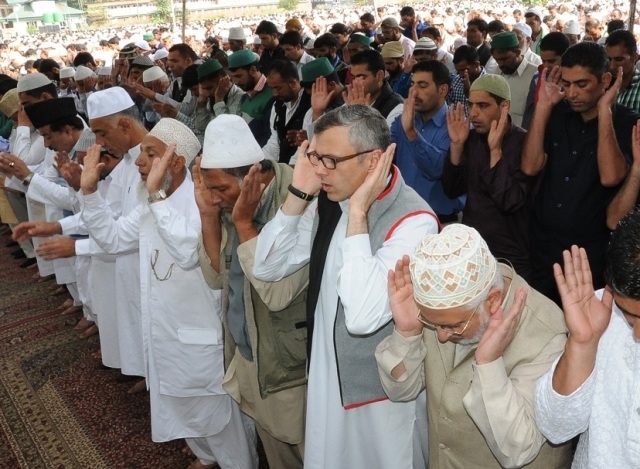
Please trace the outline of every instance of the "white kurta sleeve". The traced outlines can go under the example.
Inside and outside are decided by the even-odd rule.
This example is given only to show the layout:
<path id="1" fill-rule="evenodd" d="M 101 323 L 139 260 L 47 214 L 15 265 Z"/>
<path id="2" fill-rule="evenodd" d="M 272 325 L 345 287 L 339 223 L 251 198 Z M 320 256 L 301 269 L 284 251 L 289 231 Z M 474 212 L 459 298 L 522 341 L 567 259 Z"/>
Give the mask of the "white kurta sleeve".
<path id="1" fill-rule="evenodd" d="M 364 234 L 347 237 L 343 244 L 343 266 L 339 274 L 338 292 L 344 308 L 346 326 L 350 333 L 362 335 L 374 332 L 389 322 L 392 318 L 388 295 L 388 270 L 394 268 L 397 261 L 404 255 L 411 255 L 419 241 L 427 234 L 436 234 L 438 230 L 437 220 L 431 215 L 426 213 L 418 213 L 403 220 L 374 255 L 371 251 L 369 234 Z"/>
<path id="2" fill-rule="evenodd" d="M 385 392 L 392 401 L 408 401 L 414 399 L 425 386 L 424 369 L 424 360 L 426 356 L 426 348 L 422 335 L 406 338 L 394 330 L 392 334 L 381 341 L 376 348 L 375 354 L 381 383 Z M 391 376 L 392 370 L 402 362 L 405 367 L 406 372 L 396 379 Z M 426 331 L 422 333 L 434 333 L 431 331 Z"/>
<path id="3" fill-rule="evenodd" d="M 25 126 L 19 126 L 16 130 L 16 137 L 11 152 L 17 156 L 28 165 L 38 165 L 44 160 L 46 149 L 44 146 L 44 141 L 42 137 L 39 137 L 32 142 L 31 137 L 31 131 L 29 127 Z"/>
<path id="4" fill-rule="evenodd" d="M 567 396 L 560 395 L 553 388 L 552 380 L 559 358 L 558 358 L 547 372 L 536 382 L 534 403 L 537 423 L 540 430 L 551 443 L 558 444 L 565 442 L 587 430 L 591 413 L 592 403 L 596 385 L 595 369 L 583 384 L 573 393 Z"/>
<path id="5" fill-rule="evenodd" d="M 146 203 L 141 203 L 128 215 L 114 220 L 110 214 L 110 210 L 107 204 L 98 191 L 88 195 L 83 195 L 84 204 L 82 214 L 82 218 L 93 241 L 108 254 L 117 254 L 139 249 L 139 228 L 142 215 L 147 209 Z"/>
<path id="6" fill-rule="evenodd" d="M 58 221 L 61 227 L 63 236 L 84 235 L 88 235 L 88 232 L 81 217 L 81 213 L 77 213 L 72 216 L 67 217 L 63 218 Z"/>
<path id="7" fill-rule="evenodd" d="M 35 172 L 28 187 L 27 194 L 31 199 L 46 204 L 51 205 L 63 210 L 73 211 L 75 199 L 71 197 L 68 187 L 62 186 Z"/>
<path id="8" fill-rule="evenodd" d="M 279 157 L 279 151 L 280 151 L 278 135 L 274 128 L 276 116 L 275 106 L 272 106 L 270 117 L 270 124 L 271 134 L 266 144 L 262 148 L 263 153 L 265 158 L 275 161 L 278 161 Z"/>
<path id="9" fill-rule="evenodd" d="M 277 281 L 297 271 L 302 267 L 308 264 L 311 250 L 311 236 L 314 218 L 317 208 L 317 198 L 307 208 L 301 216 L 287 216 L 279 209 L 273 219 L 267 223 L 258 236 L 253 272 L 256 279 L 264 281 Z"/>
<path id="10" fill-rule="evenodd" d="M 565 334 L 557 334 L 546 346 L 533 361 L 515 366 L 508 376 L 502 358 L 481 366 L 473 364 L 473 378 L 471 387 L 463 400 L 464 407 L 484 437 L 493 454 L 504 468 L 520 467 L 532 461 L 538 454 L 540 449 L 546 440 L 538 428 L 533 404 L 535 383 L 549 368 L 555 359 L 563 352 L 566 339 Z"/>

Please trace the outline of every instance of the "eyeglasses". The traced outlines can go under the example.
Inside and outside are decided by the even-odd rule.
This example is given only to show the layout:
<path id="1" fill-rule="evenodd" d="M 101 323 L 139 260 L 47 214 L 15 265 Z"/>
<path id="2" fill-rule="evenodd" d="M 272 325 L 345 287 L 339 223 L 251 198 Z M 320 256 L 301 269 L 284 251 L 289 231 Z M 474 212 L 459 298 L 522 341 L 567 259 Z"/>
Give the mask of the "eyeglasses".
<path id="1" fill-rule="evenodd" d="M 459 336 L 463 334 L 467 329 L 472 319 L 476 313 L 480 305 L 478 305 L 473 311 L 471 315 L 466 322 L 461 330 L 457 331 L 457 327 L 453 327 L 446 325 L 437 325 L 427 321 L 422 315 L 420 311 L 417 316 L 418 321 L 419 321 L 427 327 L 434 330 L 440 330 L 444 332 L 452 335 Z"/>
<path id="2" fill-rule="evenodd" d="M 337 158 L 336 157 L 322 156 L 314 151 L 307 152 L 307 156 L 309 159 L 312 165 L 317 166 L 320 161 L 326 169 L 335 169 L 337 164 L 357 157 L 364 154 L 369 153 L 376 149 L 371 149 L 351 155 L 346 156 Z"/>

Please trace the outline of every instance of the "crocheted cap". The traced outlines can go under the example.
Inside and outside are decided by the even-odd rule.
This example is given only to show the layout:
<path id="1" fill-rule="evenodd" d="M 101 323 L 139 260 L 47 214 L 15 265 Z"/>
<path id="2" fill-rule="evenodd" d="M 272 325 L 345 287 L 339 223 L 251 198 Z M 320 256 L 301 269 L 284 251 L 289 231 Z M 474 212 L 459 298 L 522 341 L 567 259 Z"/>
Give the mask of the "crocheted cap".
<path id="1" fill-rule="evenodd" d="M 453 224 L 444 228 L 440 234 L 427 235 L 418 245 L 411 260 L 410 269 L 414 291 L 414 300 L 419 304 L 430 309 L 449 309 L 464 306 L 486 293 L 493 282 L 497 269 L 497 262 L 491 253 L 486 243 L 475 229 L 461 224 Z"/>

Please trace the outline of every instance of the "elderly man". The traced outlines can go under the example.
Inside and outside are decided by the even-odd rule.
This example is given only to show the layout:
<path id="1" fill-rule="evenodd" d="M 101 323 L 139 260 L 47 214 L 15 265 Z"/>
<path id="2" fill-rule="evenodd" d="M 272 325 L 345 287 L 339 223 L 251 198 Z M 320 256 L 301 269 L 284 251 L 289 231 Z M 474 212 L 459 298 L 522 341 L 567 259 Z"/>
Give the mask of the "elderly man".
<path id="1" fill-rule="evenodd" d="M 510 261 L 518 274 L 526 279 L 531 275 L 529 236 L 531 194 L 534 179 L 524 175 L 520 168 L 520 158 L 526 131 L 514 124 L 509 115 L 511 94 L 507 81 L 502 76 L 486 74 L 476 79 L 471 86 L 469 97 L 469 117 L 465 120 L 463 106 L 452 107 L 447 114 L 447 128 L 451 143 L 448 156 L 444 163 L 442 181 L 444 193 L 451 198 L 466 194 L 467 198 L 463 213 L 463 223 L 478 230 L 495 256 Z"/>
<path id="2" fill-rule="evenodd" d="M 637 450 L 637 435 L 640 357 L 637 352 L 640 338 L 640 294 L 637 281 L 640 274 L 638 235 L 640 231 L 640 212 L 635 211 L 628 214 L 619 224 L 611 236 L 607 250 L 607 288 L 594 293 L 586 251 L 575 246 L 564 252 L 564 274 L 557 263 L 553 268 L 570 334 L 564 353 L 537 383 L 535 397 L 535 407 L 538 424 L 543 434 L 552 442 L 561 443 L 580 435 L 573 465 L 576 469 L 608 467 L 627 468 L 640 467 L 640 455 Z"/>
<path id="3" fill-rule="evenodd" d="M 142 333 L 147 381 L 150 392 L 152 440 L 157 443 L 183 437 L 198 459 L 201 467 L 213 467 L 216 461 L 221 468 L 257 467 L 257 455 L 253 442 L 254 435 L 246 430 L 238 405 L 223 391 L 223 348 L 222 327 L 219 313 L 221 294 L 208 288 L 200 269 L 191 269 L 191 264 L 197 259 L 200 219 L 193 194 L 195 189 L 186 169 L 201 149 L 198 140 L 184 124 L 172 119 L 162 119 L 141 142 L 141 151 L 135 162 L 142 180 L 136 188 L 140 203 L 133 211 L 117 220 L 103 214 L 110 209 L 96 188 L 102 164 L 98 163 L 100 146 L 93 146 L 87 154 L 81 180 L 84 204 L 82 217 L 93 240 L 108 253 L 140 249 L 140 290 L 142 294 Z M 177 314 L 186 307 L 190 314 Z"/>
<path id="4" fill-rule="evenodd" d="M 194 171 L 197 197 L 202 223 L 202 245 L 200 263 L 211 288 L 223 288 L 223 312 L 227 361 L 225 388 L 240 405 L 241 410 L 253 418 L 271 467 L 301 468 L 304 436 L 304 406 L 306 387 L 306 330 L 305 326 L 306 270 L 280 282 L 268 283 L 257 281 L 251 272 L 258 232 L 274 215 L 286 197 L 293 171 L 287 164 L 265 159 L 245 122 L 239 116 L 223 115 L 211 122 L 206 131 L 203 159 Z"/>
<path id="5" fill-rule="evenodd" d="M 425 466 L 422 449 L 427 437 L 420 425 L 425 423 L 424 403 L 421 399 L 398 405 L 388 401 L 377 377 L 373 353 L 376 345 L 392 331 L 391 313 L 384 290 L 387 281 L 384 272 L 392 266 L 391 260 L 410 246 L 424 233 L 437 231 L 437 220 L 427 204 L 404 182 L 397 168 L 390 165 L 395 145 L 390 145 L 390 134 L 385 119 L 369 106 L 353 105 L 341 107 L 325 114 L 315 124 L 315 135 L 306 157 L 307 144 L 302 145 L 287 197 L 281 208 L 258 236 L 253 274 L 263 281 L 279 280 L 309 265 L 309 288 L 307 303 L 310 359 L 305 444 L 305 469 L 334 467 L 365 468 L 408 468 Z"/>
<path id="6" fill-rule="evenodd" d="M 382 382 L 387 393 L 393 400 L 412 400 L 426 385 L 429 419 L 429 468 L 466 467 L 516 467 L 547 468 L 568 467 L 571 455 L 570 445 L 551 447 L 537 428 L 533 407 L 535 381 L 545 373 L 562 351 L 566 340 L 566 327 L 560 310 L 548 299 L 534 290 L 529 291 L 527 283 L 509 266 L 498 263 L 476 230 L 461 224 L 446 226 L 438 235 L 427 234 L 419 244 L 411 259 L 406 255 L 396 263 L 395 270 L 389 270 L 389 298 L 396 330 L 378 345 L 376 355 Z"/>

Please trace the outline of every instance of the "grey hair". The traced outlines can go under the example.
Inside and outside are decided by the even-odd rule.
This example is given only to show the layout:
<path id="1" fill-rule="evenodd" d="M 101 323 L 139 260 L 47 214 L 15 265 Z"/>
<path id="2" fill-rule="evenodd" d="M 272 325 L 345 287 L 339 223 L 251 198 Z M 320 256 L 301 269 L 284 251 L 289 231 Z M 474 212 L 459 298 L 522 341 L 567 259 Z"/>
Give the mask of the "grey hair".
<path id="1" fill-rule="evenodd" d="M 470 311 L 476 308 L 481 304 L 487 300 L 489 293 L 492 289 L 496 288 L 502 292 L 504 288 L 504 281 L 501 270 L 498 263 L 496 271 L 494 278 L 484 294 L 476 298 L 470 302 L 466 306 L 465 304 L 465 309 L 468 309 Z"/>
<path id="2" fill-rule="evenodd" d="M 315 124 L 314 129 L 314 134 L 319 135 L 328 130 L 335 127 L 349 127 L 348 138 L 349 142 L 356 152 L 361 152 L 369 150 L 378 149 L 385 151 L 391 142 L 390 135 L 390 130 L 385 118 L 381 115 L 379 111 L 369 106 L 361 105 L 344 105 L 323 115 Z"/>
<path id="3" fill-rule="evenodd" d="M 119 119 L 125 117 L 123 118 L 128 118 L 134 120 L 138 124 L 143 126 L 142 122 L 139 109 L 136 105 L 134 105 L 124 110 L 110 116 L 114 122 Z"/>

